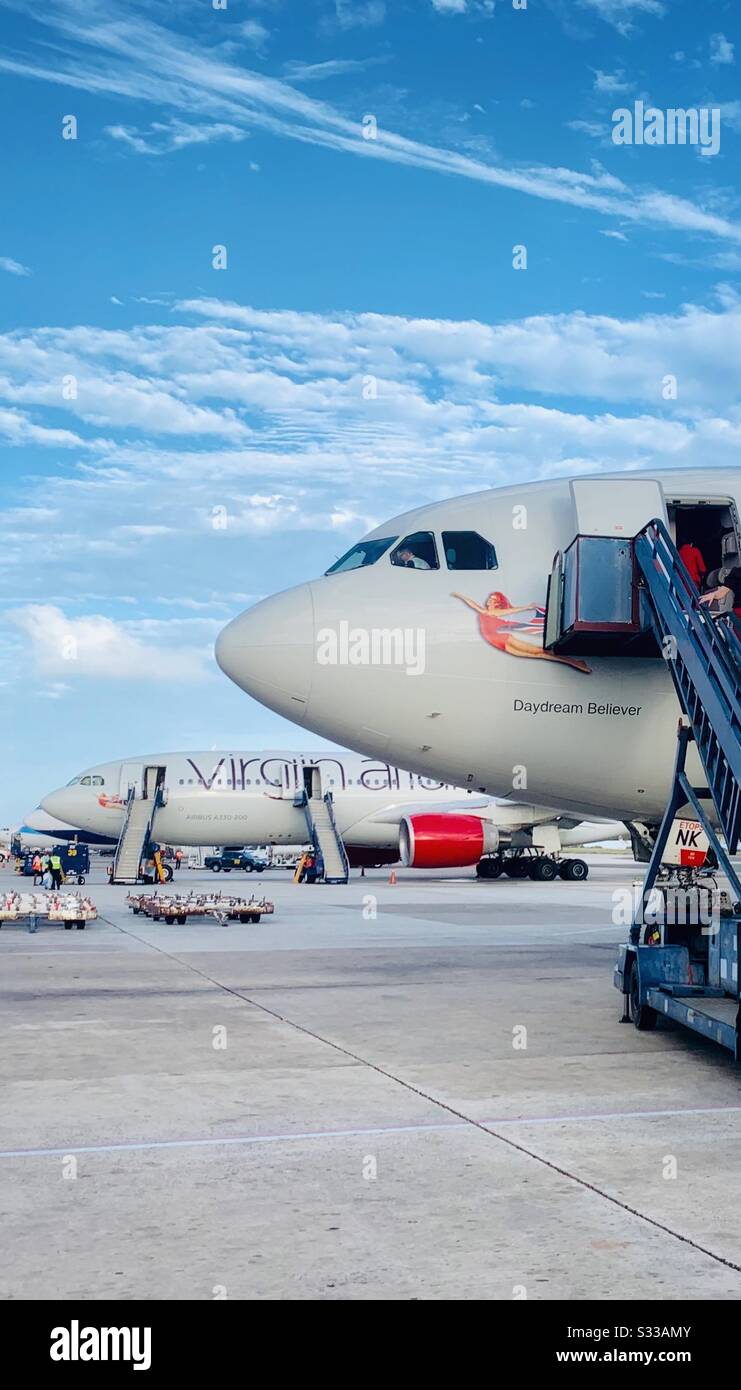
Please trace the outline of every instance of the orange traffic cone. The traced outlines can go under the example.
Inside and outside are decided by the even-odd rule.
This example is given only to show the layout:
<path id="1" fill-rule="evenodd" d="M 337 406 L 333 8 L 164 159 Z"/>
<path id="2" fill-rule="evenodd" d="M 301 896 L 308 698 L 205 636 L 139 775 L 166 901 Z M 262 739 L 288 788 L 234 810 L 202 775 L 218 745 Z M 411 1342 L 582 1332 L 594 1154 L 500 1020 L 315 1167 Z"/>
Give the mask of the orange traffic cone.
<path id="1" fill-rule="evenodd" d="M 392 868 L 388 881 L 390 885 L 396 885 L 397 881 L 397 877 L 395 869 Z"/>

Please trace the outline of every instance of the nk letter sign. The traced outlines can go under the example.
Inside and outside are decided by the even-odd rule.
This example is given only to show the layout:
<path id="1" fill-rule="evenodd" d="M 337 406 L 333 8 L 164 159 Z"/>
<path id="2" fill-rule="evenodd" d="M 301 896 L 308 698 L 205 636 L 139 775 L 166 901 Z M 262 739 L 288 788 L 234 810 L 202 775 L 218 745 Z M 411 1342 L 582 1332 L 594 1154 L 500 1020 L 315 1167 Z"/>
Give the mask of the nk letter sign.
<path id="1" fill-rule="evenodd" d="M 703 866 L 709 849 L 709 842 L 700 822 L 679 818 L 674 820 L 663 856 L 663 862 L 671 865 L 694 868 Z"/>

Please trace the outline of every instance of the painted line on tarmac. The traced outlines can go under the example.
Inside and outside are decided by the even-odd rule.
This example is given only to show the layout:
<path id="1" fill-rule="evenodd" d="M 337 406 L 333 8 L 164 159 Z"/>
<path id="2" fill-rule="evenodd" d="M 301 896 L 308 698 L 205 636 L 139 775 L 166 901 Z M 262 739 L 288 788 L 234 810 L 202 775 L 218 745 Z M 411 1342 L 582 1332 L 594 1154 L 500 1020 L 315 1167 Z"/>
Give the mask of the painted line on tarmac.
<path id="1" fill-rule="evenodd" d="M 325 1139 L 376 1137 L 386 1135 L 392 1136 L 420 1132 L 437 1132 L 445 1130 L 461 1130 L 470 1127 L 467 1122 L 438 1122 L 427 1124 L 346 1129 L 246 1136 L 232 1136 L 170 1140 L 149 1140 L 121 1143 L 0 1151 L 0 1159 L 10 1159 L 44 1157 L 63 1157 L 67 1155 L 100 1154 L 191 1148 L 227 1147 L 296 1142 Z"/>
<path id="2" fill-rule="evenodd" d="M 529 1117 L 509 1117 L 478 1121 L 465 1120 L 392 1126 L 366 1127 L 239 1136 L 216 1136 L 167 1140 L 151 1140 L 8 1150 L 0 1150 L 0 1159 L 16 1159 L 62 1157 L 69 1155 L 130 1153 L 147 1151 L 264 1145 L 344 1138 L 361 1138 L 459 1131 L 475 1127 L 490 1131 L 495 1126 L 500 1128 L 533 1125 L 554 1125 L 587 1121 L 595 1121 L 718 1115 L 741 1113 L 741 1106 L 726 1107 L 677 1109 Z"/>

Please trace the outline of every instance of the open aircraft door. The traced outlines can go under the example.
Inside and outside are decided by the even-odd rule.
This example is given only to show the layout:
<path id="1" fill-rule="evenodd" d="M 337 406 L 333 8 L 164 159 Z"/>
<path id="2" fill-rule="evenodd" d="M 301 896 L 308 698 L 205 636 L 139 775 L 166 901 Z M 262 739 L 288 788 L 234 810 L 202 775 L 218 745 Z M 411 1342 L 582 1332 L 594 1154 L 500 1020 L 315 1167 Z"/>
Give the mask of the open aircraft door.
<path id="1" fill-rule="evenodd" d="M 142 790 L 142 784 L 143 768 L 141 763 L 122 763 L 120 773 L 119 795 L 124 802 L 128 799 L 129 791 L 132 785 L 135 789 L 135 794 L 140 797 Z"/>
<path id="2" fill-rule="evenodd" d="M 619 479 L 579 479 L 571 481 L 570 490 L 573 512 L 573 536 L 590 536 L 632 539 L 652 521 L 658 519 L 668 524 L 667 508 L 662 485 L 658 480 L 627 477 Z"/>

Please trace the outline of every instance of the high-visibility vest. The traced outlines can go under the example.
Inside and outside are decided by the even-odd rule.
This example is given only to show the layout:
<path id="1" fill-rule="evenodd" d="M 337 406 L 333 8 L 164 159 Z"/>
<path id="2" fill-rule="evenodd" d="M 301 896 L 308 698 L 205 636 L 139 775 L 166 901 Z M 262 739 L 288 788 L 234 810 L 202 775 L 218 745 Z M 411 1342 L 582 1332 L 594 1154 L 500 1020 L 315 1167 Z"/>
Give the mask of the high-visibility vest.
<path id="1" fill-rule="evenodd" d="M 52 855 L 50 861 L 51 868 L 55 870 L 61 869 L 62 866 L 61 859 L 58 855 Z"/>

